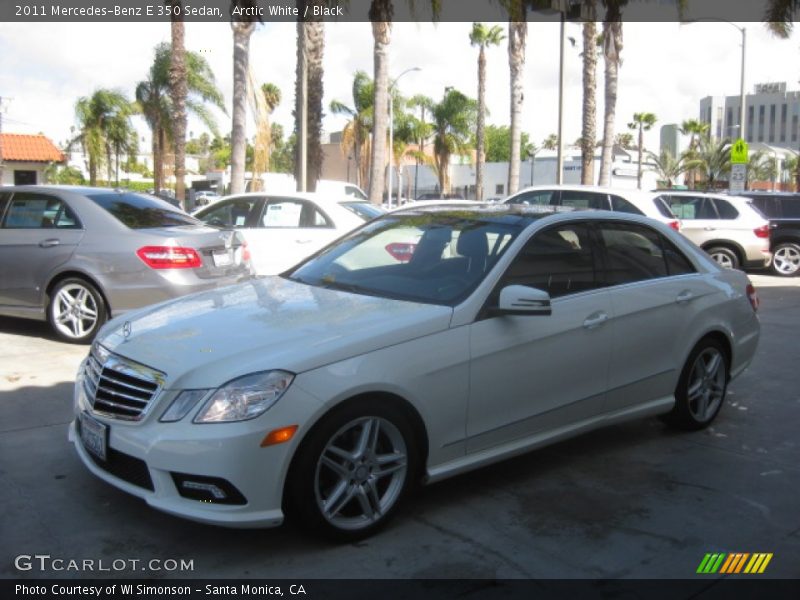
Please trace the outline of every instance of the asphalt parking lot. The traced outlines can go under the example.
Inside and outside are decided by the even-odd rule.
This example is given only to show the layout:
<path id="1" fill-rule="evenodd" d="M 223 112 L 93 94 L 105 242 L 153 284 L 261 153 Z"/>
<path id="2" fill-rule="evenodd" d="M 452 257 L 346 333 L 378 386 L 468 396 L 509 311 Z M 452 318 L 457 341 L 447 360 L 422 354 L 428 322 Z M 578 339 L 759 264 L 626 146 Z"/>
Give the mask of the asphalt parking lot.
<path id="1" fill-rule="evenodd" d="M 66 438 L 74 374 L 87 348 L 55 342 L 45 324 L 0 318 L 0 534 L 0 577 L 90 577 L 94 576 L 296 578 L 692 578 L 706 552 L 774 553 L 764 577 L 800 578 L 800 436 L 800 393 L 797 342 L 800 337 L 800 281 L 753 275 L 761 300 L 762 336 L 758 354 L 750 369 L 731 385 L 727 403 L 712 429 L 690 434 L 672 432 L 656 420 L 642 420 L 603 430 L 419 490 L 385 531 L 364 542 L 336 547 L 311 539 L 288 527 L 272 530 L 229 530 L 196 524 L 163 514 L 95 478 L 84 468 Z M 15 556 L 41 554 L 65 559 L 194 561 L 192 572 L 129 568 L 109 573 L 16 569 Z"/>

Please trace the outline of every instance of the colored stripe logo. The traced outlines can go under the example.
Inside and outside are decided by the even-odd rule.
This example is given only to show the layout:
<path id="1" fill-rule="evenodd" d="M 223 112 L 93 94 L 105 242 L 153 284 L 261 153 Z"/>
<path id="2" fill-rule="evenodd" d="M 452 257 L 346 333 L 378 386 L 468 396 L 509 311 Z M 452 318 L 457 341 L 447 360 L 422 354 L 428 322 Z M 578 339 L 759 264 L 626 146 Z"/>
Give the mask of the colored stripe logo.
<path id="1" fill-rule="evenodd" d="M 772 553 L 707 553 L 704 557 L 697 569 L 696 573 L 701 574 L 714 574 L 718 573 L 723 574 L 759 574 L 764 573 L 774 554 Z"/>

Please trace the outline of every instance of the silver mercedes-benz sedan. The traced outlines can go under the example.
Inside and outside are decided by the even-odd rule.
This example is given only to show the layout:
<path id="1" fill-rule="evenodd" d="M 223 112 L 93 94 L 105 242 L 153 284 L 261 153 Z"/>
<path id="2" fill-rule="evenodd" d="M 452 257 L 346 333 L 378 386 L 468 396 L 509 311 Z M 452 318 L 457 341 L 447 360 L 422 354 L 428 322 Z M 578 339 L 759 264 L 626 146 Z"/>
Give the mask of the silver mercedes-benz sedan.
<path id="1" fill-rule="evenodd" d="M 18 186 L 0 188 L 0 315 L 48 320 L 56 334 L 66 342 L 89 343 L 107 318 L 138 308 L 189 293 L 245 281 L 252 276 L 248 250 L 239 234 L 207 226 L 165 202 L 152 196 L 103 188 L 59 186 Z"/>
<path id="2" fill-rule="evenodd" d="M 371 221 L 284 274 L 183 298 L 116 318 L 101 330 L 77 376 L 70 436 L 82 461 L 95 475 L 164 511 L 198 521 L 231 526 L 275 526 L 288 516 L 327 535 L 350 541 L 370 534 L 383 525 L 415 482 L 437 481 L 607 424 L 654 415 L 689 431 L 709 426 L 723 406 L 729 381 L 750 365 L 759 339 L 756 292 L 743 272 L 724 269 L 670 227 L 645 217 L 608 212 L 537 212 L 533 206 L 480 205 L 416 207 L 393 212 Z M 401 256 L 394 249 L 401 241 L 409 247 Z"/>

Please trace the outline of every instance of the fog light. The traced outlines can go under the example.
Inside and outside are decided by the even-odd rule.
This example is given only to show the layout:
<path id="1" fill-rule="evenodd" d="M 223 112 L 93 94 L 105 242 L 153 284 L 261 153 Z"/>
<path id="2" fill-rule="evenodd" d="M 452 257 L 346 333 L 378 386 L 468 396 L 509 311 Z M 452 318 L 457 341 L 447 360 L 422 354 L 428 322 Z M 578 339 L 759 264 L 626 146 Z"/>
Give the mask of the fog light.
<path id="1" fill-rule="evenodd" d="M 246 504 L 246 500 L 239 490 L 228 481 L 222 478 L 180 473 L 171 473 L 176 488 L 181 497 L 202 502 L 217 504 L 240 505 Z"/>
<path id="2" fill-rule="evenodd" d="M 226 493 L 217 486 L 212 484 L 189 481 L 184 481 L 181 486 L 187 490 L 196 490 L 210 493 L 216 500 L 222 500 L 226 498 Z"/>

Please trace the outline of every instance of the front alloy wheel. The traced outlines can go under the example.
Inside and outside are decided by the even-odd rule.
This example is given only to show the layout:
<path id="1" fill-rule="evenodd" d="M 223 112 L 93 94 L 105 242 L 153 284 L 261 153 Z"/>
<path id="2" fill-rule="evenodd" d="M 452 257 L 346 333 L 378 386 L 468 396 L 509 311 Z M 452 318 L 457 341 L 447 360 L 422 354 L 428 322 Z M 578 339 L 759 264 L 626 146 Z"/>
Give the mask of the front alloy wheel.
<path id="1" fill-rule="evenodd" d="M 302 442 L 293 461 L 287 481 L 284 508 L 290 518 L 302 526 L 337 541 L 353 541 L 367 537 L 384 525 L 393 513 L 416 476 L 419 452 L 414 442 L 414 431 L 404 410 L 376 399 L 350 402 L 334 410 L 319 422 Z"/>
<path id="2" fill-rule="evenodd" d="M 782 276 L 790 277 L 796 275 L 800 269 L 800 245 L 792 243 L 784 243 L 777 246 L 774 250 L 772 262 L 772 269 L 775 274 Z"/>
<path id="3" fill-rule="evenodd" d="M 106 321 L 106 312 L 103 300 L 96 288 L 83 279 L 71 278 L 58 283 L 52 292 L 50 303 L 48 309 L 48 319 L 54 331 L 62 340 L 73 343 L 85 343 L 90 342 L 99 328 Z"/>

